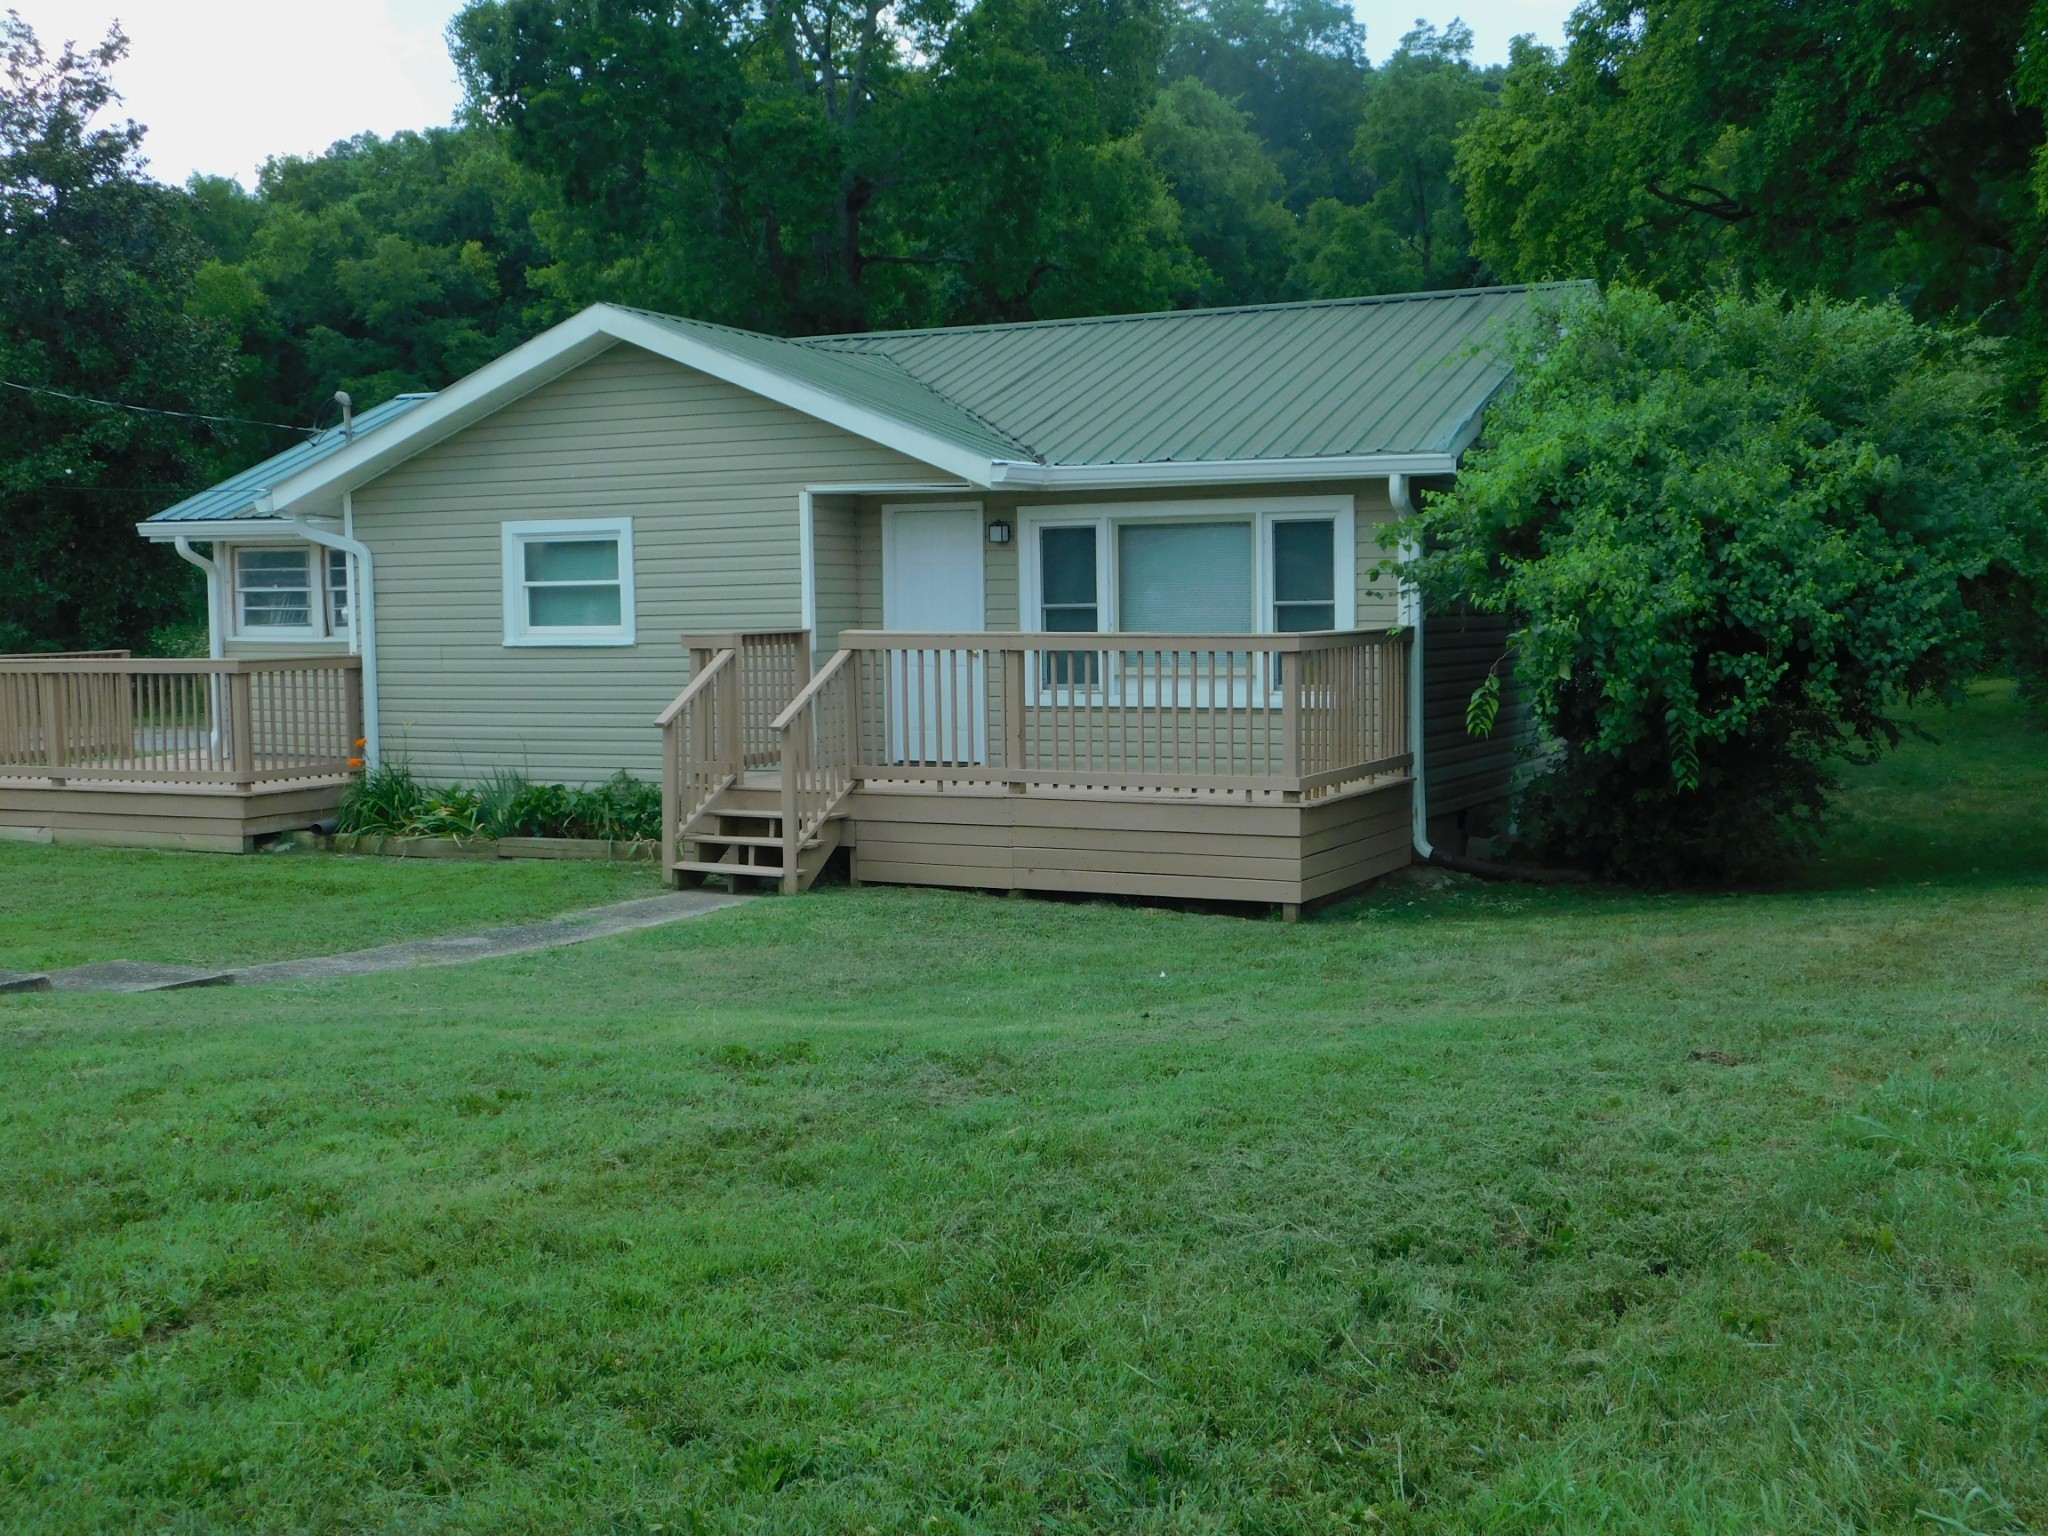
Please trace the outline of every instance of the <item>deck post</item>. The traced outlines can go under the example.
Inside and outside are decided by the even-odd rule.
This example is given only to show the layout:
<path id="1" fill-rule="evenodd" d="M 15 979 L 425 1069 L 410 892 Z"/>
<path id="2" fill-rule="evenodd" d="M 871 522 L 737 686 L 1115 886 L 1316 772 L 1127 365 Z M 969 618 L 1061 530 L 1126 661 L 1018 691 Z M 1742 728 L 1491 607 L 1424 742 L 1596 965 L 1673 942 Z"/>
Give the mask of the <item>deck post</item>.
<path id="1" fill-rule="evenodd" d="M 687 722 L 673 719 L 662 726 L 663 754 L 661 828 L 661 867 L 664 884 L 679 888 L 680 880 L 675 865 L 678 859 L 678 820 L 682 803 L 680 731 Z"/>
<path id="2" fill-rule="evenodd" d="M 67 700 L 62 675 L 44 672 L 39 679 L 46 762 L 52 782 L 65 783 L 64 769 L 68 762 L 68 735 Z"/>
<path id="3" fill-rule="evenodd" d="M 1299 652 L 1279 652 L 1275 658 L 1281 676 L 1283 705 L 1283 751 L 1282 776 L 1291 790 L 1298 794 L 1302 775 L 1302 732 L 1303 654 Z"/>
<path id="4" fill-rule="evenodd" d="M 253 789 L 256 774 L 252 698 L 252 679 L 248 672 L 238 669 L 231 672 L 227 678 L 230 718 L 230 755 L 229 766 L 238 789 Z"/>
<path id="5" fill-rule="evenodd" d="M 1002 664 L 1004 751 L 1004 766 L 1018 772 L 1023 769 L 1025 758 L 1025 651 L 1014 647 L 1006 647 L 1001 652 Z M 1026 785 L 1019 779 L 1007 783 L 1008 792 L 1020 794 L 1026 792 Z"/>

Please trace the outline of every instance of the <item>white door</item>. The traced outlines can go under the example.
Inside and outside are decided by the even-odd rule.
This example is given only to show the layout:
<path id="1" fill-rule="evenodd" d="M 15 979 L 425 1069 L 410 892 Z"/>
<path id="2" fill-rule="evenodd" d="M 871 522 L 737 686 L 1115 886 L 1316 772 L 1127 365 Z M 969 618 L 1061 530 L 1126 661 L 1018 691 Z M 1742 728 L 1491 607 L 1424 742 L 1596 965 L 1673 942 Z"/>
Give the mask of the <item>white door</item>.
<path id="1" fill-rule="evenodd" d="M 981 632 L 985 626 L 981 511 L 978 506 L 889 508 L 884 511 L 883 611 L 885 628 L 892 631 Z M 893 650 L 888 664 L 891 748 L 898 760 L 938 764 L 985 762 L 987 687 L 986 653 L 969 647 L 936 645 Z"/>

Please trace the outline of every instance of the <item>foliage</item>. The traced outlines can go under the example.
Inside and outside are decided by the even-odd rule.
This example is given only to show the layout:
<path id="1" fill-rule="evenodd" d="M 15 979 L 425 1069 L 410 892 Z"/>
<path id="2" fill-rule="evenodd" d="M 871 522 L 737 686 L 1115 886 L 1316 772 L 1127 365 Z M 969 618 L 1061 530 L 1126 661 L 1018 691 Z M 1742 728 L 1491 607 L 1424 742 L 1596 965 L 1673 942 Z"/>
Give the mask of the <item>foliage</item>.
<path id="1" fill-rule="evenodd" d="M 1158 167 L 1180 209 L 1181 228 L 1201 274 L 1195 289 L 1183 297 L 1199 306 L 1287 296 L 1295 222 L 1280 200 L 1284 185 L 1278 167 L 1239 109 L 1193 78 L 1170 82 L 1158 95 L 1139 133 L 1145 155 Z"/>
<path id="2" fill-rule="evenodd" d="M 472 785 L 424 786 L 403 762 L 385 764 L 360 776 L 344 795 L 337 826 L 342 832 L 454 838 L 547 837 L 652 842 L 660 837 L 660 786 L 634 778 L 622 770 L 600 785 L 580 787 L 531 783 L 514 770 L 492 770 Z"/>
<path id="3" fill-rule="evenodd" d="M 485 130 L 436 129 L 379 139 L 367 134 L 338 143 L 320 157 L 272 159 L 251 195 L 226 178 L 194 178 L 187 217 L 216 257 L 197 273 L 190 309 L 232 326 L 241 339 L 240 400 L 255 413 L 310 423 L 340 387 L 363 408 L 402 392 L 437 388 L 481 366 L 559 316 L 559 305 L 533 286 L 551 259 L 533 225 L 547 205 L 542 186 L 509 160 L 499 135 Z"/>
<path id="4" fill-rule="evenodd" d="M 1994 343 L 1917 324 L 1898 307 L 1726 296 L 1671 304 L 1639 290 L 1617 289 L 1550 305 L 1512 343 L 1517 389 L 1499 404 L 1457 488 L 1426 506 L 1416 531 L 1432 550 L 1417 569 L 1428 591 L 1517 619 L 1516 667 L 1541 727 L 1559 743 L 1559 756 L 1526 796 L 1522 825 L 1536 852 L 1633 879 L 1730 878 L 1776 866 L 1810 849 L 1829 792 L 1828 760 L 1843 750 L 1878 752 L 1898 739 L 1889 711 L 1902 697 L 1949 694 L 1988 657 L 1984 603 L 2040 536 L 2042 482 L 2033 457 L 1998 414 L 2003 380 Z"/>
<path id="5" fill-rule="evenodd" d="M 1586 0 L 1573 14 L 1563 54 L 1518 41 L 1503 90 L 1501 111 L 1478 120 L 1458 147 L 1478 255 L 1505 278 L 1626 277 L 1681 295 L 1713 280 L 1759 281 L 1842 296 L 1899 297 L 1924 318 L 1958 317 L 2026 337 L 2036 371 L 2044 365 L 2043 224 L 2027 178 L 2044 139 L 2039 90 L 2043 17 L 2027 15 L 2034 0 L 1823 0 L 1795 5 L 1757 5 L 1748 0 Z M 2036 96 L 2016 88 L 2015 71 L 2028 60 Z"/>
<path id="6" fill-rule="evenodd" d="M 216 411 L 228 400 L 229 353 L 226 333 L 184 312 L 202 253 L 180 223 L 178 194 L 145 179 L 140 156 L 141 127 L 97 123 L 116 99 L 110 73 L 128 46 L 118 27 L 90 51 L 47 54 L 25 22 L 9 11 L 0 25 L 0 291 L 0 377 L 11 384 L 123 402 Z M 199 576 L 175 556 L 134 536 L 134 523 L 207 481 L 211 430 L 200 423 L 95 406 L 44 394 L 0 390 L 0 649 L 142 647 L 152 629 L 190 617 Z"/>
<path id="7" fill-rule="evenodd" d="M 1364 292 L 1412 291 L 1473 286 L 1484 280 L 1484 270 L 1473 255 L 1460 192 L 1451 175 L 1459 139 L 1496 99 L 1500 74 L 1471 65 L 1472 32 L 1456 21 L 1443 30 L 1419 23 L 1370 83 L 1352 153 L 1363 183 L 1372 190 L 1370 199 L 1353 205 L 1326 199 L 1311 206 L 1306 220 L 1303 258 L 1310 290 L 1327 297 Z"/>
<path id="8" fill-rule="evenodd" d="M 427 791 L 403 760 L 385 762 L 359 776 L 344 792 L 337 815 L 337 830 L 346 833 L 394 833 L 409 825 L 425 804 Z"/>
<path id="9" fill-rule="evenodd" d="M 2048 1527 L 2041 1407 L 2048 1355 L 2048 1057 L 2042 1029 L 2048 762 L 2005 703 L 1980 696 L 1964 714 L 1920 717 L 1954 739 L 1849 771 L 1870 827 L 1830 888 L 1743 898 L 1393 884 L 1296 926 L 1125 905 L 842 888 L 541 955 L 335 982 L 124 997 L 58 993 L 0 1001 L 0 1463 L 11 1531 L 315 1529 L 341 1510 L 385 1530 L 947 1531 L 1565 1533 L 2027 1531 Z M 34 946 L 87 942 L 208 945 L 210 963 L 475 926 L 485 904 L 653 876 L 645 865 L 233 858 L 0 844 L 0 966 Z"/>

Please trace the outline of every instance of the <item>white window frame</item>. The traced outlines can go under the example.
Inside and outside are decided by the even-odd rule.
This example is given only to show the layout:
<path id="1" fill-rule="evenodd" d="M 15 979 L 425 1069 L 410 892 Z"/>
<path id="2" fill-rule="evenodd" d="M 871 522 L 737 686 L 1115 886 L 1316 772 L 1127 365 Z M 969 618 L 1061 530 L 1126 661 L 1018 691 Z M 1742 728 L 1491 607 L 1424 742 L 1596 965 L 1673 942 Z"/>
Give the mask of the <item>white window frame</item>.
<path id="1" fill-rule="evenodd" d="M 623 517 L 508 521 L 501 524 L 502 586 L 504 645 L 509 648 L 620 647 L 636 645 L 635 573 L 632 517 Z M 621 622 L 616 626 L 537 628 L 528 625 L 524 549 L 529 542 L 586 541 L 610 538 L 617 541 Z"/>
<path id="2" fill-rule="evenodd" d="M 1178 501 L 1019 506 L 1018 513 L 1020 629 L 1035 633 L 1043 621 L 1039 533 L 1046 528 L 1094 526 L 1096 533 L 1098 635 L 1121 634 L 1116 530 L 1120 524 L 1180 521 L 1252 523 L 1254 636 L 1274 635 L 1272 525 L 1286 521 L 1329 521 L 1333 523 L 1333 594 L 1336 630 L 1355 629 L 1357 598 L 1355 497 L 1339 495 L 1259 498 L 1216 498 Z M 1038 684 L 1040 703 L 1072 697 L 1103 697 L 1104 682 L 1089 684 Z M 1042 676 L 1035 656 L 1027 659 L 1030 678 Z"/>
<path id="3" fill-rule="evenodd" d="M 328 599 L 324 559 L 315 557 L 319 547 L 301 541 L 270 541 L 233 544 L 227 547 L 228 600 L 230 611 L 229 636 L 240 641 L 311 641 L 331 638 L 326 622 Z M 245 553 L 300 552 L 305 558 L 308 575 L 308 624 L 301 626 L 255 625 L 245 624 L 240 566 Z"/>
<path id="4" fill-rule="evenodd" d="M 338 639 L 351 638 L 355 603 L 354 584 L 354 558 L 345 551 L 326 546 L 316 546 L 322 551 L 321 570 L 324 602 L 322 610 L 327 622 L 329 635 Z M 338 588 L 334 580 L 337 563 L 342 573 L 342 583 Z"/>

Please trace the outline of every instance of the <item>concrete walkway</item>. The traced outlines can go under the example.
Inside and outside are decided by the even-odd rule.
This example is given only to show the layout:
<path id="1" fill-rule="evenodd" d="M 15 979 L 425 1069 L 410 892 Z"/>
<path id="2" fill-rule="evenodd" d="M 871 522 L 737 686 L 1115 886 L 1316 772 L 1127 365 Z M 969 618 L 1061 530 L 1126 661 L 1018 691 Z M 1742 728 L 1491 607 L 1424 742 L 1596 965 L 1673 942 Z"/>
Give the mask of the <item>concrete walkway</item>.
<path id="1" fill-rule="evenodd" d="M 345 978 L 427 966 L 455 964 L 557 948 L 680 921 L 742 903 L 751 898 L 699 889 L 672 892 L 567 914 L 559 917 L 458 936 L 404 942 L 354 952 L 222 970 L 128 962 L 104 962 L 34 975 L 0 972 L 0 990 L 112 991 L 137 992 L 219 985 L 258 985 L 272 982 Z"/>

